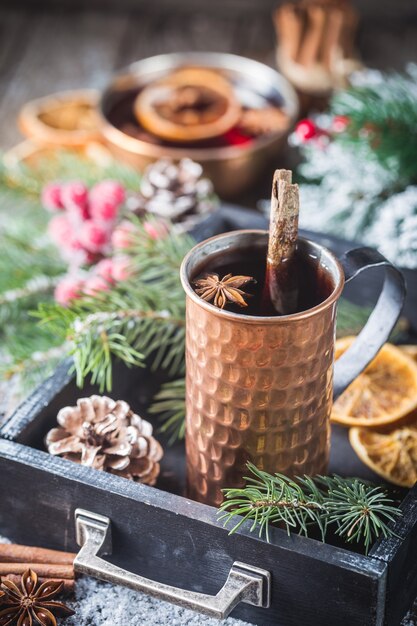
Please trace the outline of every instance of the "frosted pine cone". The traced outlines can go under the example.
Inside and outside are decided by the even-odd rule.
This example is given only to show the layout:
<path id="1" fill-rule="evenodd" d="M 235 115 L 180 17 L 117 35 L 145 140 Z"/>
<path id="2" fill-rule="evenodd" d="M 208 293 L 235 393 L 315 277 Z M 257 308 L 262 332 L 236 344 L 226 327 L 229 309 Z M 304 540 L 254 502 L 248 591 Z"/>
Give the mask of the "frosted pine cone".
<path id="1" fill-rule="evenodd" d="M 140 192 L 138 198 L 138 212 L 147 212 L 168 220 L 176 224 L 176 229 L 182 231 L 190 230 L 201 218 L 214 211 L 218 206 L 217 198 L 214 193 L 212 183 L 206 178 L 202 178 L 202 166 L 188 158 L 183 159 L 177 164 L 168 158 L 164 158 L 148 166 L 145 171 L 141 183 Z"/>
<path id="2" fill-rule="evenodd" d="M 159 463 L 163 455 L 162 447 L 152 435 L 152 425 L 134 413 L 125 401 L 115 401 L 105 396 L 94 395 L 89 398 L 82 398 L 77 401 L 77 406 L 66 407 L 60 410 L 57 417 L 59 427 L 50 430 L 45 441 L 49 453 L 97 469 L 109 472 L 145 484 L 154 485 L 161 469 Z"/>

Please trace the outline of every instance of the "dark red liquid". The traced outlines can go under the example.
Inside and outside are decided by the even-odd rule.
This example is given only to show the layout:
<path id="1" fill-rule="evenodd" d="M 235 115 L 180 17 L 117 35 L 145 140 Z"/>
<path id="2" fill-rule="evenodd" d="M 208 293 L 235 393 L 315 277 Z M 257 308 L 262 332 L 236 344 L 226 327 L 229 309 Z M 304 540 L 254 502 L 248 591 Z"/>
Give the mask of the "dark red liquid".
<path id="1" fill-rule="evenodd" d="M 222 253 L 209 259 L 207 263 L 197 268 L 191 282 L 203 277 L 209 273 L 216 273 L 221 278 L 230 273 L 234 275 L 244 275 L 253 277 L 256 282 L 250 282 L 243 286 L 242 290 L 250 296 L 245 298 L 248 306 L 244 308 L 228 302 L 225 307 L 226 310 L 254 316 L 279 315 L 270 305 L 265 311 L 265 302 L 263 295 L 266 265 L 266 249 L 258 247 Z M 321 265 L 319 260 L 309 255 L 304 254 L 298 249 L 294 259 L 294 269 L 296 274 L 297 292 L 297 301 L 296 312 L 301 312 L 316 306 L 328 298 L 333 291 L 335 286 L 329 271 Z"/>
<path id="2" fill-rule="evenodd" d="M 141 89 L 135 89 L 122 92 L 111 93 L 107 95 L 107 100 L 105 104 L 106 116 L 111 124 L 126 134 L 140 140 L 157 145 L 175 148 L 182 148 L 197 149 L 226 147 L 236 145 L 249 146 L 257 137 L 250 136 L 242 133 L 238 127 L 233 127 L 226 133 L 221 136 L 188 144 L 184 142 L 170 142 L 159 138 L 145 130 L 137 120 L 134 111 L 134 102 Z M 272 106 L 280 108 L 283 103 L 257 94 L 257 100 L 263 99 L 265 107 Z M 247 103 L 242 102 L 243 109 Z M 251 103 L 248 100 L 248 107 Z"/>

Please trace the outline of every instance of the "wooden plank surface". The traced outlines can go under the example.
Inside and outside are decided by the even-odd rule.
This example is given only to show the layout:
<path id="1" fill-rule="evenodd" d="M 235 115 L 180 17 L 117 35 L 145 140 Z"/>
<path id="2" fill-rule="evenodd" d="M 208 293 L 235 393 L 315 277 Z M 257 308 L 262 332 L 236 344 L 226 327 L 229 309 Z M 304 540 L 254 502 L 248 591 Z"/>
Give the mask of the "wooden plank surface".
<path id="1" fill-rule="evenodd" d="M 29 99 L 59 90 L 80 87 L 102 87 L 115 69 L 138 59 L 155 54 L 174 51 L 207 50 L 231 52 L 251 57 L 273 65 L 275 37 L 270 16 L 271 6 L 269 2 L 259 2 L 255 12 L 249 0 L 244 6 L 251 6 L 251 11 L 234 9 L 225 1 L 225 11 L 203 9 L 201 3 L 196 3 L 196 10 L 189 9 L 183 4 L 181 11 L 169 8 L 168 3 L 157 1 L 144 7 L 139 3 L 136 8 L 109 12 L 84 8 L 80 9 L 30 10 L 19 4 L 9 9 L 3 3 L 0 12 L 0 149 L 7 149 L 21 139 L 15 124 L 17 110 Z M 391 15 L 388 20 L 380 10 L 375 18 L 365 17 L 360 28 L 358 42 L 364 61 L 372 66 L 401 69 L 407 61 L 417 61 L 417 23 L 415 19 L 401 19 L 401 13 Z"/>

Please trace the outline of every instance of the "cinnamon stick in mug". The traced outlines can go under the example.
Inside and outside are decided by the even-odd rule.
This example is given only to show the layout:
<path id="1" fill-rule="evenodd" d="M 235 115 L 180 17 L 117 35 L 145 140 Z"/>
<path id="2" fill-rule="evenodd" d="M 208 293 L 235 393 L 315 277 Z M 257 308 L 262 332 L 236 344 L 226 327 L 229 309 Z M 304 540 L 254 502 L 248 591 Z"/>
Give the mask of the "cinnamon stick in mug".
<path id="1" fill-rule="evenodd" d="M 284 169 L 275 171 L 272 188 L 270 224 L 265 282 L 263 297 L 263 308 L 266 315 L 271 308 L 277 313 L 284 315 L 296 312 L 298 297 L 298 289 L 297 270 L 295 261 L 296 247 L 298 235 L 299 193 L 298 185 L 292 183 L 292 172 Z"/>

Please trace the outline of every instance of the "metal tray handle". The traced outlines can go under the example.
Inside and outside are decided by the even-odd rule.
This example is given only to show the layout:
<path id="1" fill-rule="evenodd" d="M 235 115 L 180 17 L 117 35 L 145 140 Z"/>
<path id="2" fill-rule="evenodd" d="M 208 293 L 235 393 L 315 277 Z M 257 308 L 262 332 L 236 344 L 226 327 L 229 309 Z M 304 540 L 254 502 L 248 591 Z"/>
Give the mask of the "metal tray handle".
<path id="1" fill-rule="evenodd" d="M 169 602 L 221 619 L 226 618 L 236 605 L 241 602 L 265 608 L 270 606 L 270 592 L 271 576 L 268 571 L 239 562 L 234 562 L 229 572 L 226 582 L 217 594 L 213 596 L 170 586 L 127 571 L 101 558 L 101 554 L 111 554 L 112 550 L 111 527 L 111 522 L 109 518 L 79 508 L 75 511 L 76 539 L 81 548 L 74 561 L 74 568 L 76 572 L 89 575 L 112 583 L 119 584 Z"/>

